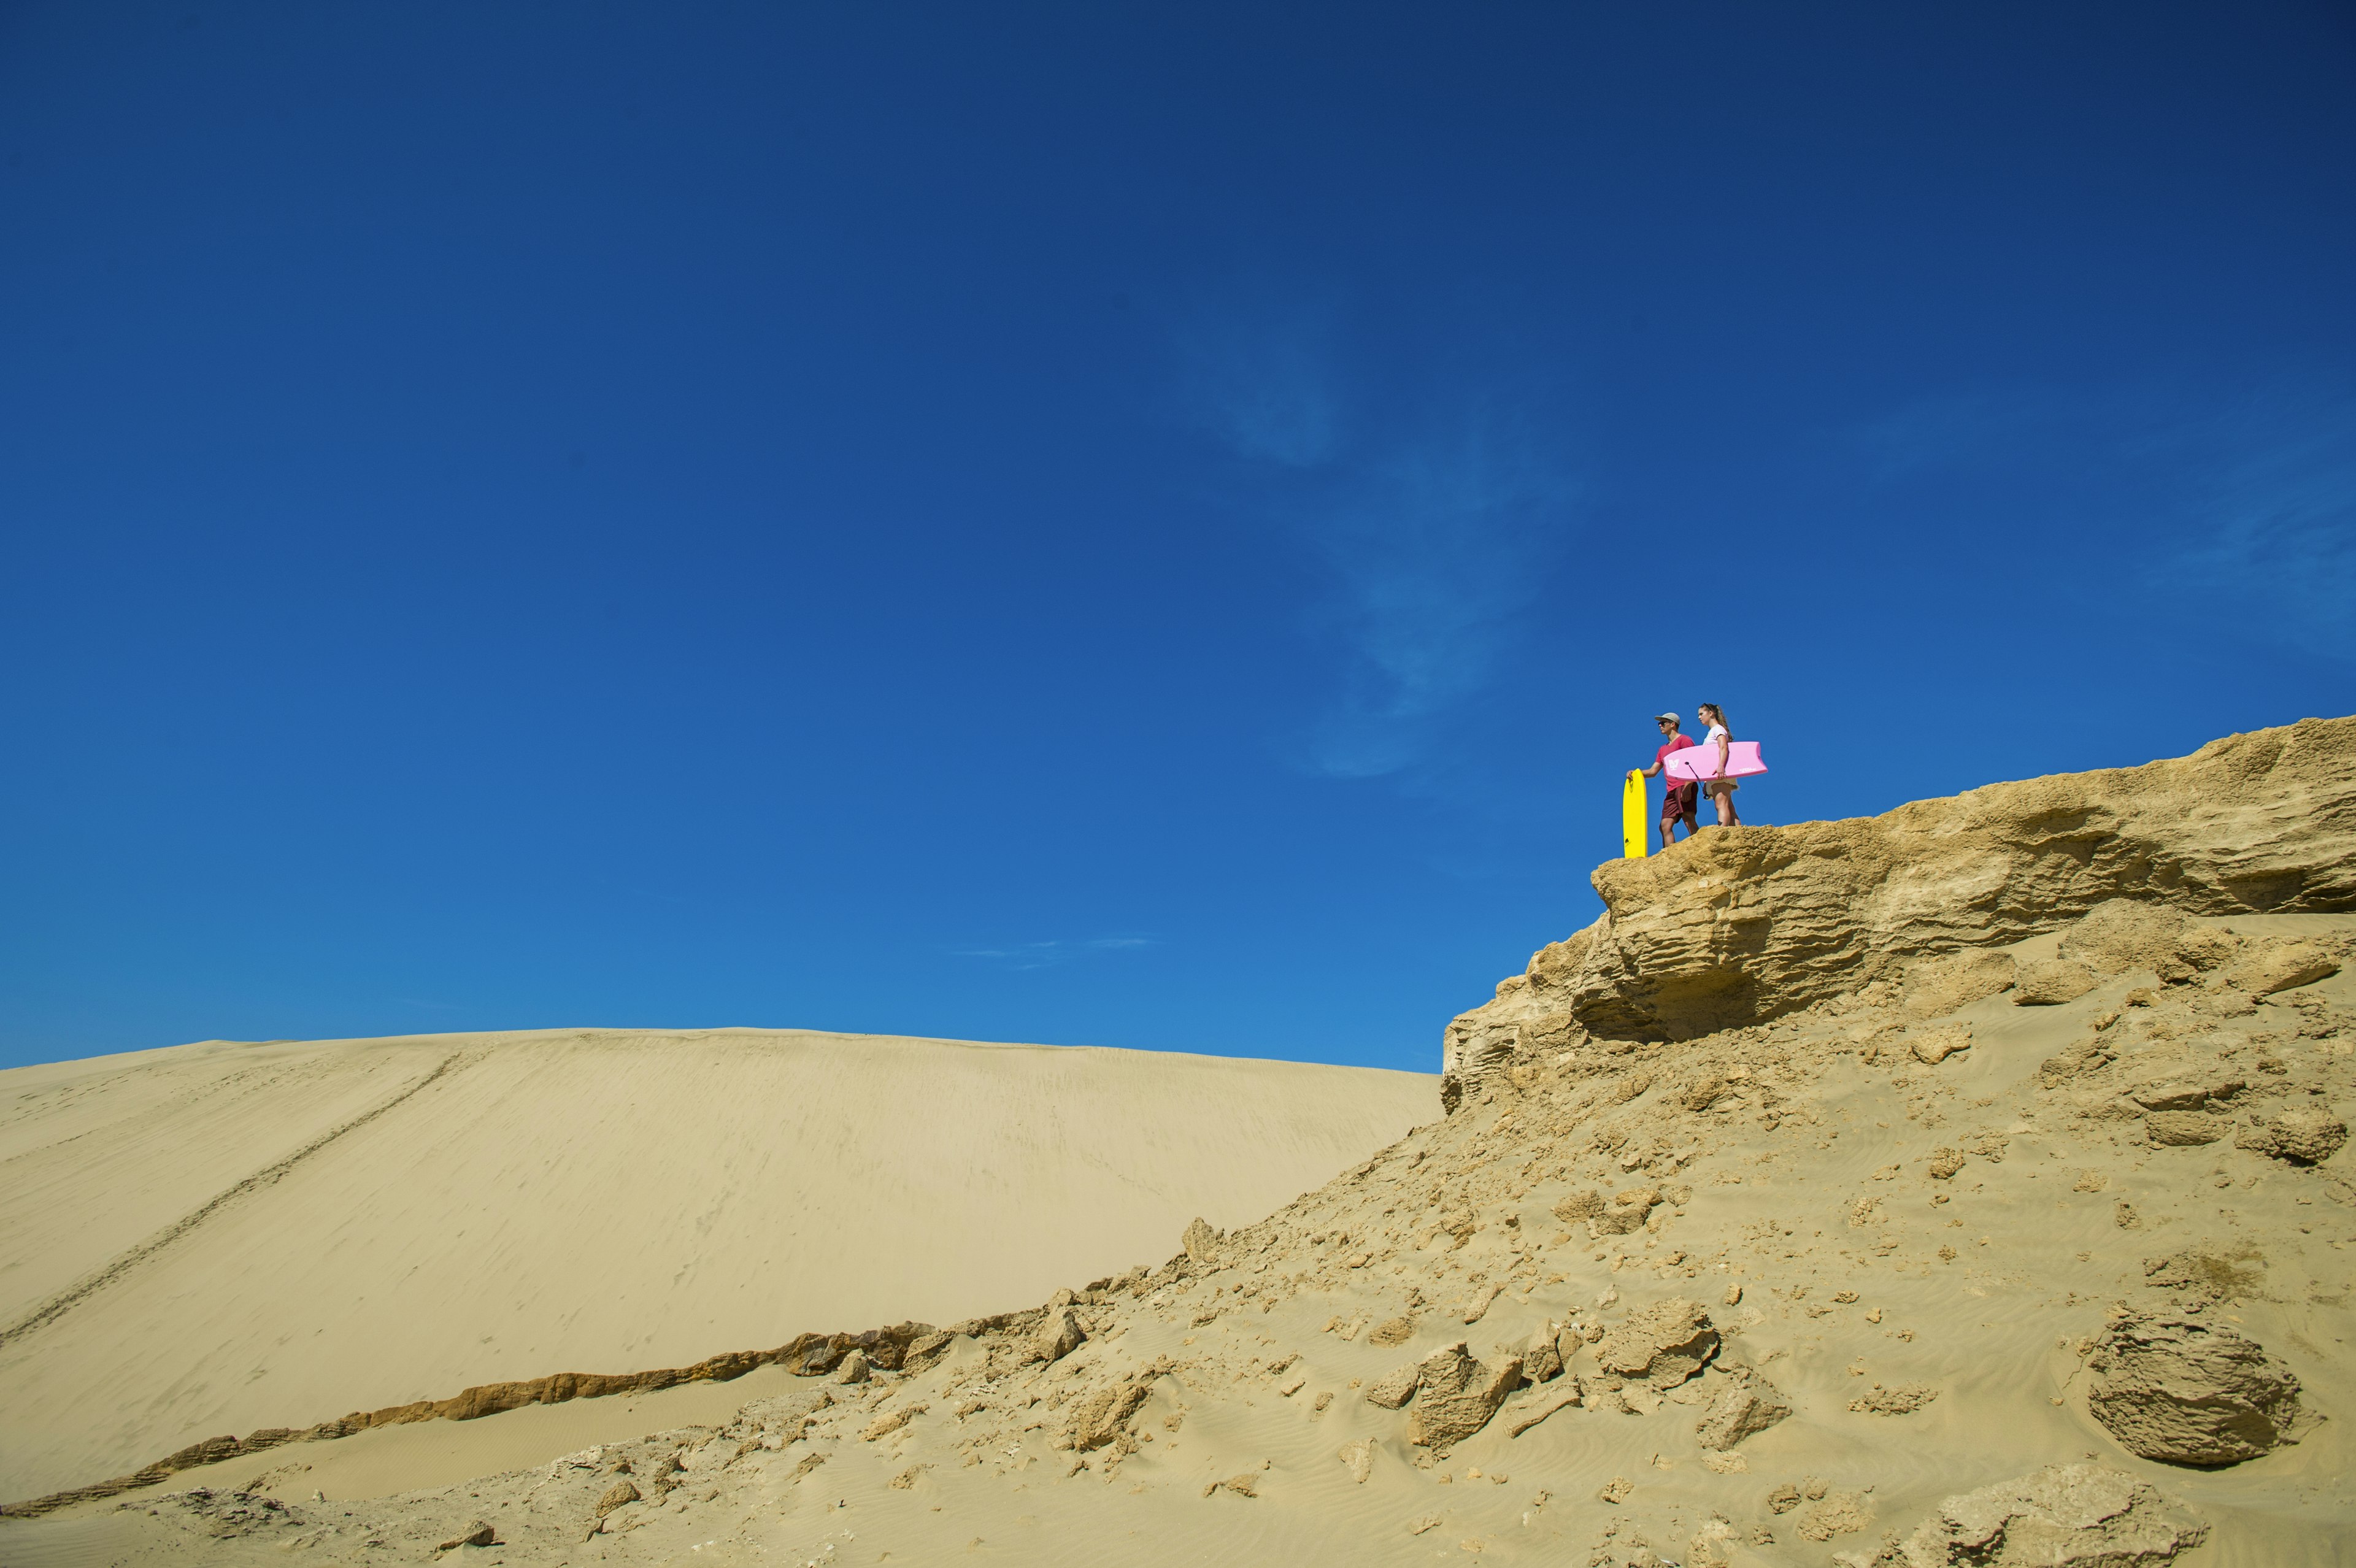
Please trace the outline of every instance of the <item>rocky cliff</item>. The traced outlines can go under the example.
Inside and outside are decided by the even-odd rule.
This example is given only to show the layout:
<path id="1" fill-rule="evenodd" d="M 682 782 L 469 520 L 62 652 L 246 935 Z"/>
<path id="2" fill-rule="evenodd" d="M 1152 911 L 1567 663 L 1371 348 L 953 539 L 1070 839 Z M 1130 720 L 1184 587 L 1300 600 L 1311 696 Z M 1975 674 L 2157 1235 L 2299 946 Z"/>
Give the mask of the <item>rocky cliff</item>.
<path id="1" fill-rule="evenodd" d="M 1594 1038 L 1677 1040 L 1768 1020 L 1879 978 L 1890 967 L 2055 931 L 2108 901 L 2126 901 L 2200 915 L 2335 912 L 2356 909 L 2356 717 L 2319 720 L 2222 738 L 2185 757 L 2133 767 L 1997 784 L 1862 819 L 1703 831 L 1663 854 L 1601 864 L 1590 879 L 1608 912 L 1590 927 L 1543 949 L 1485 1005 L 1456 1019 L 1445 1029 L 1443 1096 L 1452 1109 L 1470 1083 Z"/>

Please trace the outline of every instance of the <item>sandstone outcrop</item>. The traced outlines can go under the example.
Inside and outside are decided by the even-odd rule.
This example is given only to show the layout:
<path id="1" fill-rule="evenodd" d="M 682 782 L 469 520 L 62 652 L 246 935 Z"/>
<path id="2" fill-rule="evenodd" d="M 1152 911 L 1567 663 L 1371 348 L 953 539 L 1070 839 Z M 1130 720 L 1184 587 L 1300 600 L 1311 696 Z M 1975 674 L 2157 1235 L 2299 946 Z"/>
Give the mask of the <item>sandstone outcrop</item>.
<path id="1" fill-rule="evenodd" d="M 2301 1421 L 2298 1381 L 2285 1365 L 2254 1342 L 2228 1328 L 2194 1318 L 2131 1314 L 2108 1326 L 2089 1354 L 2089 1410 L 2121 1444 L 2140 1457 L 2189 1466 L 2218 1467 L 2254 1458 L 2291 1440 Z"/>
<path id="2" fill-rule="evenodd" d="M 1469 1089 L 1597 1038 L 1669 1040 L 1761 1022 L 1859 986 L 1892 968 L 2058 930 L 2109 905 L 2074 937 L 2070 962 L 2087 974 L 2148 961 L 2182 962 L 2182 915 L 2338 912 L 2356 908 L 2356 718 L 2340 718 L 2225 737 L 2186 757 L 2126 768 L 1998 784 L 1847 821 L 1708 830 L 1646 859 L 1605 861 L 1590 879 L 1607 911 L 1592 926 L 1543 949 L 1487 1003 L 1450 1023 L 1443 1040 L 1443 1103 L 1452 1109 Z M 1964 991 L 1995 978 L 1996 966 L 1956 965 L 1952 983 Z M 2020 999 L 2059 992 L 2069 987 L 2024 975 Z"/>

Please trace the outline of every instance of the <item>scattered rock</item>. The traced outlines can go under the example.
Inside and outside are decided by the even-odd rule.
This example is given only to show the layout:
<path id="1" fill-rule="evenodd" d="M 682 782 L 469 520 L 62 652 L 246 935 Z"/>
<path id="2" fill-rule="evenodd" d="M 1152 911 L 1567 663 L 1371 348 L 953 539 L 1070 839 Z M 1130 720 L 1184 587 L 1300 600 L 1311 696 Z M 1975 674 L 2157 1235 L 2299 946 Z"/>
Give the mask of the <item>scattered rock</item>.
<path id="1" fill-rule="evenodd" d="M 1961 1170 L 1965 1162 L 1960 1151 L 1948 1147 L 1940 1147 L 1933 1150 L 1927 1166 L 1928 1175 L 1934 1179 L 1949 1179 Z"/>
<path id="2" fill-rule="evenodd" d="M 1402 1316 L 1383 1322 L 1371 1330 L 1367 1336 L 1368 1343 L 1387 1348 L 1406 1343 L 1414 1336 L 1415 1325 L 1411 1317 Z"/>
<path id="3" fill-rule="evenodd" d="M 2285 1364 L 2256 1343 L 2220 1325 L 2181 1317 L 2132 1314 L 2109 1324 L 2088 1356 L 2090 1411 L 2122 1445 L 2140 1457 L 2191 1466 L 2218 1467 L 2254 1458 L 2292 1440 L 2302 1423 L 2298 1381 Z"/>
<path id="4" fill-rule="evenodd" d="M 2129 1476 L 2088 1463 L 2050 1467 L 2027 1477 L 1945 1499 L 1931 1520 L 1874 1562 L 1893 1568 L 2158 1568 L 2205 1540 L 2208 1528 L 2186 1509 Z"/>
<path id="5" fill-rule="evenodd" d="M 2072 1001 L 2094 989 L 2101 979 L 2086 964 L 2051 960 L 2021 965 L 2012 997 L 2016 1006 L 2054 1006 Z"/>
<path id="6" fill-rule="evenodd" d="M 2232 1124 L 2225 1118 L 2197 1111 L 2152 1112 L 2144 1121 L 2147 1138 L 2152 1145 L 2163 1147 L 2197 1147 L 2217 1142 L 2231 1129 Z"/>
<path id="7" fill-rule="evenodd" d="M 1376 1448 L 1372 1438 L 1362 1438 L 1342 1445 L 1337 1454 L 1355 1484 L 1364 1484 L 1368 1477 Z"/>
<path id="8" fill-rule="evenodd" d="M 1216 1485 L 1236 1495 L 1249 1499 L 1257 1499 L 1257 1476 L 1251 1472 L 1243 1472 L 1226 1478 Z"/>
<path id="9" fill-rule="evenodd" d="M 1705 1468 L 1716 1474 L 1733 1474 L 1748 1472 L 1747 1459 L 1738 1452 L 1705 1452 L 1701 1458 Z"/>
<path id="10" fill-rule="evenodd" d="M 2300 1165 L 2312 1165 L 2328 1159 L 2345 1144 L 2349 1133 L 2343 1121 L 2324 1110 L 2291 1110 L 2276 1113 L 2253 1113 L 2249 1125 L 2241 1129 L 2235 1136 L 2236 1147 Z"/>
<path id="11" fill-rule="evenodd" d="M 1076 1451 L 1088 1452 L 1117 1442 L 1127 1434 L 1130 1423 L 1150 1396 L 1152 1381 L 1160 1375 L 1159 1369 L 1148 1369 L 1087 1396 L 1073 1406 L 1065 1431 Z"/>
<path id="12" fill-rule="evenodd" d="M 1837 1535 L 1858 1532 L 1869 1527 L 1872 1518 L 1866 1499 L 1861 1494 L 1843 1492 L 1831 1494 L 1802 1514 L 1796 1527 L 1803 1538 L 1817 1542 L 1828 1541 Z"/>
<path id="13" fill-rule="evenodd" d="M 1182 1235 L 1182 1246 L 1186 1257 L 1197 1264 L 1213 1261 L 1215 1257 L 1219 1235 L 1205 1220 L 1198 1216 L 1188 1223 Z"/>
<path id="14" fill-rule="evenodd" d="M 880 1415 L 868 1424 L 862 1434 L 862 1441 L 873 1442 L 902 1430 L 917 1415 L 925 1413 L 929 1406 L 922 1402 Z"/>
<path id="15" fill-rule="evenodd" d="M 1971 1029 L 1968 1025 L 1950 1025 L 1911 1040 L 1910 1050 L 1916 1060 L 1927 1065 L 1936 1065 L 1954 1054 L 1970 1049 L 1972 1042 Z"/>
<path id="16" fill-rule="evenodd" d="M 1551 1212 L 1567 1225 L 1589 1219 L 1601 1212 L 1604 1207 L 1604 1199 L 1600 1191 L 1589 1189 L 1563 1196 L 1552 1206 Z"/>
<path id="17" fill-rule="evenodd" d="M 1574 1381 L 1560 1384 L 1514 1408 L 1507 1419 L 1508 1436 L 1516 1437 L 1543 1422 L 1560 1410 L 1581 1403 L 1581 1394 Z"/>
<path id="18" fill-rule="evenodd" d="M 1619 1504 L 1633 1494 L 1634 1488 L 1632 1483 L 1623 1477 L 1614 1476 L 1598 1492 L 1599 1499 L 1608 1504 Z"/>
<path id="19" fill-rule="evenodd" d="M 2190 1077 L 2179 1076 L 2139 1084 L 2128 1091 L 2128 1097 L 2147 1112 L 2199 1111 L 2231 1101 L 2244 1091 L 2247 1083 L 2241 1078 L 2209 1072 Z"/>
<path id="20" fill-rule="evenodd" d="M 487 1547 L 497 1543 L 497 1534 L 493 1525 L 477 1520 L 466 1532 L 440 1543 L 436 1551 L 447 1552 L 463 1547 Z"/>
<path id="21" fill-rule="evenodd" d="M 1660 1201 L 1660 1196 L 1655 1189 L 1640 1188 L 1617 1193 L 1605 1207 L 1589 1221 L 1590 1233 L 1596 1237 L 1616 1234 L 1628 1234 L 1643 1228 L 1651 1211 Z"/>
<path id="22" fill-rule="evenodd" d="M 2341 966 L 2338 959 L 2311 943 L 2274 941 L 2262 942 L 2224 974 L 2228 983 L 2254 996 L 2268 995 L 2309 985 L 2337 974 Z"/>
<path id="23" fill-rule="evenodd" d="M 1049 1312 L 1029 1339 L 1027 1360 L 1053 1363 L 1069 1353 L 1086 1340 L 1087 1337 L 1071 1307 L 1061 1307 Z"/>
<path id="24" fill-rule="evenodd" d="M 1510 1357 L 1493 1368 L 1472 1358 L 1461 1340 L 1428 1356 L 1419 1365 L 1416 1405 L 1409 1421 L 1409 1442 L 1442 1456 L 1458 1442 L 1484 1427 L 1509 1392 L 1521 1381 L 1522 1370 L 1519 1357 Z"/>
<path id="25" fill-rule="evenodd" d="M 1421 1370 L 1419 1364 L 1410 1363 L 1368 1385 L 1364 1397 L 1369 1403 L 1384 1408 L 1398 1409 L 1418 1391 Z"/>
<path id="26" fill-rule="evenodd" d="M 1551 1323 L 1541 1325 L 1532 1332 L 1521 1353 L 1525 1376 L 1533 1383 L 1547 1381 L 1559 1375 L 1564 1366 L 1564 1359 L 1558 1342 L 1558 1331 Z"/>
<path id="27" fill-rule="evenodd" d="M 1792 1413 L 1792 1409 L 1772 1384 L 1753 1376 L 1733 1383 L 1719 1392 L 1695 1427 L 1700 1445 L 1707 1450 L 1730 1450 L 1745 1438 L 1771 1427 Z"/>
<path id="28" fill-rule="evenodd" d="M 600 1497 L 594 1509 L 595 1516 L 601 1519 L 626 1504 L 639 1500 L 642 1495 L 632 1481 L 625 1477 L 616 1480 Z"/>
<path id="29" fill-rule="evenodd" d="M 1643 1380 L 1657 1389 L 1671 1387 L 1697 1373 L 1719 1350 L 1719 1337 L 1705 1309 L 1688 1299 L 1672 1298 L 1636 1312 L 1604 1335 L 1594 1353 L 1603 1371 L 1624 1378 Z"/>
<path id="30" fill-rule="evenodd" d="M 2145 1284 L 2158 1288 L 2196 1292 L 2213 1301 L 2262 1295 L 2265 1279 L 2265 1260 L 2255 1248 L 2246 1244 L 2230 1253 L 2193 1248 L 2144 1261 Z"/>
<path id="31" fill-rule="evenodd" d="M 1419 1536 L 1439 1526 L 1442 1522 L 1437 1515 L 1424 1515 L 1409 1521 L 1405 1528 L 1409 1534 Z"/>
<path id="32" fill-rule="evenodd" d="M 1850 1412 L 1889 1416 L 1914 1413 L 1938 1398 L 1938 1390 L 1919 1385 L 1903 1385 L 1889 1389 L 1876 1383 L 1868 1392 L 1850 1402 L 1847 1407 Z"/>

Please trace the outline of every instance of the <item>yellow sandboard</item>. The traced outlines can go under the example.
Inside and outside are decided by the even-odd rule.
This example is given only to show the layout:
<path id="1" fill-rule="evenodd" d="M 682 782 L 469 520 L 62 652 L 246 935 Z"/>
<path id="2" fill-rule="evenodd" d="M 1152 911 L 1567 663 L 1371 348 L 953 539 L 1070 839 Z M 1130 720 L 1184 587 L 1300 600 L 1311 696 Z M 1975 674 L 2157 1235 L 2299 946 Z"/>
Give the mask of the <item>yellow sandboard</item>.
<path id="1" fill-rule="evenodd" d="M 1639 770 L 1630 770 L 1623 784 L 1622 815 L 1624 859 L 1646 859 L 1648 849 L 1646 816 L 1647 792 L 1644 776 Z"/>

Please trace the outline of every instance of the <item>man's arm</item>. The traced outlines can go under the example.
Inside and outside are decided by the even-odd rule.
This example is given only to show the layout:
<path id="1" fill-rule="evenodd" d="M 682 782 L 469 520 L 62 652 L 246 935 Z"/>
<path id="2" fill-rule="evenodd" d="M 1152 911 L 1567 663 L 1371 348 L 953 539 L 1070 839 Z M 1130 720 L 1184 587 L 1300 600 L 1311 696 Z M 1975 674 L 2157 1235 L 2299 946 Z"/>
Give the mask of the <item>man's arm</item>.
<path id="1" fill-rule="evenodd" d="M 1654 777 L 1662 772 L 1665 764 L 1657 760 L 1655 765 L 1640 770 L 1642 776 L 1648 778 Z"/>

